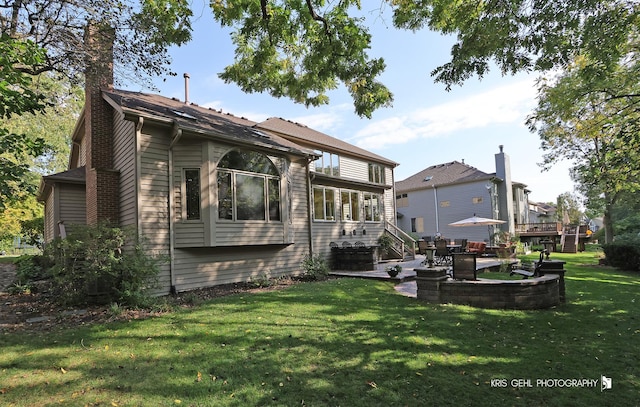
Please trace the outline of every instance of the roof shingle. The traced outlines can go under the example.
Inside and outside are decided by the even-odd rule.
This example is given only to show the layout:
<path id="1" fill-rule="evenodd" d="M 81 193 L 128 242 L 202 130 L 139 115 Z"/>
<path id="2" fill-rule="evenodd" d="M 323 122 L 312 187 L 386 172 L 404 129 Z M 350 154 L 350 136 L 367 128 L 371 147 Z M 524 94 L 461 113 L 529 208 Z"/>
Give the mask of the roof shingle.
<path id="1" fill-rule="evenodd" d="M 396 193 L 404 192 L 426 188 L 436 187 L 453 184 L 489 179 L 495 176 L 495 173 L 486 173 L 466 164 L 456 161 L 440 164 L 431 166 L 403 180 L 396 182 Z"/>

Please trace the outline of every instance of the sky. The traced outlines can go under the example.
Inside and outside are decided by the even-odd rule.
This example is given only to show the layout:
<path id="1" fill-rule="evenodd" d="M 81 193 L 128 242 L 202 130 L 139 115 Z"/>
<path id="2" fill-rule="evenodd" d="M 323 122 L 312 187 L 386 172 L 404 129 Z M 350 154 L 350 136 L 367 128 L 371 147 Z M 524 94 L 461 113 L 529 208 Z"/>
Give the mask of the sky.
<path id="1" fill-rule="evenodd" d="M 189 73 L 189 101 L 198 105 L 218 109 L 259 122 L 271 117 L 279 117 L 299 123 L 368 150 L 399 163 L 395 170 L 395 181 L 402 180 L 430 166 L 458 160 L 487 173 L 495 172 L 495 156 L 501 144 L 511 163 L 512 180 L 527 185 L 530 200 L 536 202 L 555 202 L 558 195 L 573 191 L 574 185 L 569 176 L 569 163 L 556 164 L 551 170 L 542 172 L 539 164 L 543 155 L 538 134 L 530 133 L 524 123 L 536 104 L 535 75 L 503 76 L 495 69 L 480 81 L 476 76 L 447 92 L 443 84 L 435 84 L 430 74 L 433 69 L 449 60 L 452 38 L 424 30 L 417 33 L 394 29 L 389 18 L 377 9 L 363 10 L 372 34 L 371 57 L 383 57 L 388 67 L 380 79 L 394 94 L 393 107 L 378 109 L 369 120 L 355 114 L 350 95 L 343 87 L 329 93 L 330 104 L 315 108 L 307 108 L 284 98 L 277 99 L 265 94 L 246 94 L 233 84 L 226 84 L 216 76 L 233 61 L 234 49 L 227 29 L 223 29 L 214 21 L 208 7 L 195 1 L 194 6 L 195 19 L 193 38 L 187 45 L 171 48 L 171 69 L 179 75 L 156 80 L 155 84 L 161 95 L 185 100 L 185 87 L 183 73 Z M 129 85 L 130 90 L 149 92 L 154 90 Z"/>

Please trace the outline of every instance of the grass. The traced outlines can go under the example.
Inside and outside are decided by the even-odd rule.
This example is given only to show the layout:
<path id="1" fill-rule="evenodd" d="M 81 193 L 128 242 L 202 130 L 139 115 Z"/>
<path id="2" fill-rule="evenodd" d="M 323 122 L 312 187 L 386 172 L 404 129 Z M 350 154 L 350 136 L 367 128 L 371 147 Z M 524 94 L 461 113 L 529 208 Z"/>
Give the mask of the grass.
<path id="1" fill-rule="evenodd" d="M 445 405 L 582 406 L 637 405 L 640 392 L 638 349 L 640 342 L 640 317 L 636 297 L 640 287 L 639 275 L 595 266 L 594 253 L 552 256 L 566 261 L 567 303 L 554 309 L 534 311 L 489 310 L 462 306 L 428 304 L 397 294 L 389 283 L 350 279 L 296 285 L 285 290 L 225 297 L 189 309 L 146 320 L 138 320 L 39 334 L 7 334 L 0 336 L 0 404 L 9 406 L 84 405 L 121 406 L 384 406 Z M 568 388 L 537 386 L 537 379 L 598 379 L 596 387 Z M 601 374 L 613 379 L 612 389 L 600 391 Z"/>

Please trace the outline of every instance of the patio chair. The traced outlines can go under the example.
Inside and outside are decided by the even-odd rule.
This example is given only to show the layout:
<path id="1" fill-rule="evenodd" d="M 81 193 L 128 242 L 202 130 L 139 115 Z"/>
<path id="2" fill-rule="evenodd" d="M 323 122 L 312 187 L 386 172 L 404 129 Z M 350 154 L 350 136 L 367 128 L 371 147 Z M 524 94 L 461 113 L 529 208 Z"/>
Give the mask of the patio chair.
<path id="1" fill-rule="evenodd" d="M 453 265 L 453 278 L 457 280 L 476 280 L 476 253 L 455 253 L 452 255 L 453 259 L 452 261 Z"/>
<path id="2" fill-rule="evenodd" d="M 524 269 L 514 269 L 510 271 L 510 276 L 516 275 L 521 275 L 525 279 L 532 277 L 539 277 L 543 275 L 541 271 L 543 263 L 544 255 L 549 253 L 547 250 L 541 250 L 539 257 L 539 261 L 534 263 L 534 266 L 532 270 Z"/>
<path id="3" fill-rule="evenodd" d="M 424 240 L 420 239 L 417 243 L 418 243 L 418 254 L 425 255 L 426 255 L 426 251 L 428 246 L 428 242 Z"/>
<path id="4" fill-rule="evenodd" d="M 461 246 L 459 250 L 461 252 L 466 252 L 468 248 L 468 239 L 454 239 L 456 245 L 460 245 Z"/>
<path id="5" fill-rule="evenodd" d="M 451 265 L 451 254 L 447 246 L 447 240 L 441 239 L 435 242 L 436 249 L 434 255 L 434 263 L 437 265 Z"/>

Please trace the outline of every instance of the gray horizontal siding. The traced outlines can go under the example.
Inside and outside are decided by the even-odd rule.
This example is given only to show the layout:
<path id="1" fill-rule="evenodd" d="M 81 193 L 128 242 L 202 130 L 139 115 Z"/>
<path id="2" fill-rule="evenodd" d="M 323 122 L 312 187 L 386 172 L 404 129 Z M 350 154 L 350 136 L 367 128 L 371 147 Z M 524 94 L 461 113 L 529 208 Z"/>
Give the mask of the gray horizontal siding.
<path id="1" fill-rule="evenodd" d="M 141 235 L 145 238 L 147 250 L 161 256 L 169 256 L 170 250 L 169 215 L 168 146 L 169 148 L 168 136 L 159 128 L 143 126 L 139 141 L 139 158 L 140 162 L 139 187 L 140 194 L 139 201 L 139 215 L 138 223 Z M 161 272 L 159 278 L 160 285 L 159 294 L 169 293 L 171 285 L 170 272 L 170 263 L 164 263 L 161 267 Z"/>
<path id="2" fill-rule="evenodd" d="M 136 225 L 137 221 L 137 204 L 136 183 L 137 179 L 136 168 L 136 144 L 134 123 L 123 120 L 120 114 L 115 114 L 114 121 L 114 168 L 119 171 L 120 175 L 119 182 L 119 223 L 123 226 Z"/>

